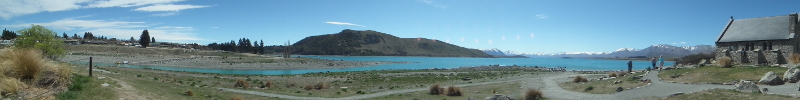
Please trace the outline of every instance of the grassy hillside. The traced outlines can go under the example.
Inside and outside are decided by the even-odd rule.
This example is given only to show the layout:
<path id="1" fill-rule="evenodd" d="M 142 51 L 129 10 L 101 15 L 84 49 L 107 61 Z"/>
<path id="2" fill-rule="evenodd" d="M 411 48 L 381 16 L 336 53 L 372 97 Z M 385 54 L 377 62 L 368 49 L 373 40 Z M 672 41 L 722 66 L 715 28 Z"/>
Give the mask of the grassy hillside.
<path id="1" fill-rule="evenodd" d="M 474 49 L 469 49 L 447 43 L 421 38 L 418 42 L 417 38 L 401 38 L 387 34 L 369 30 L 363 31 L 359 31 L 346 29 L 338 33 L 306 37 L 306 38 L 292 45 L 293 47 L 292 51 L 296 54 L 311 55 L 339 55 L 362 56 L 421 56 L 444 57 L 491 57 L 491 56 L 481 51 Z"/>

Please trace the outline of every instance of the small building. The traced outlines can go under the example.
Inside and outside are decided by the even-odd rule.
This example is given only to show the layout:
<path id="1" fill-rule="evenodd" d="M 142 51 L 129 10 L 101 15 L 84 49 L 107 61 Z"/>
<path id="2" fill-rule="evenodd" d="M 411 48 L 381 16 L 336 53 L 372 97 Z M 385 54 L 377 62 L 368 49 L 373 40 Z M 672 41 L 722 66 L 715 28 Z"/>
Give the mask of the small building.
<path id="1" fill-rule="evenodd" d="M 80 45 L 81 44 L 80 41 L 76 40 L 64 40 L 63 43 L 65 43 L 67 45 Z"/>
<path id="2" fill-rule="evenodd" d="M 793 14 L 777 16 L 755 18 L 743 19 L 735 19 L 731 18 L 715 42 L 717 48 L 715 52 L 716 58 L 725 57 L 730 57 L 733 62 L 739 64 L 747 63 L 752 64 L 786 64 L 792 53 L 798 53 L 800 45 L 800 40 L 797 34 L 800 27 L 797 13 Z"/>

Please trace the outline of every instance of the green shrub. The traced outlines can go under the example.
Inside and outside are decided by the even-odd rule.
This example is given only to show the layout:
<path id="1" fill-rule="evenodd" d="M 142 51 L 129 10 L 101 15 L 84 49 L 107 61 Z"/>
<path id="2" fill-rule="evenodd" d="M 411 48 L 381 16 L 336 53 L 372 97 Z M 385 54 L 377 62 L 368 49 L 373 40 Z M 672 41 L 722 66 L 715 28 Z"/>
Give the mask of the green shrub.
<path id="1" fill-rule="evenodd" d="M 593 86 L 588 86 L 588 87 L 584 89 L 584 91 L 588 91 L 593 90 Z"/>

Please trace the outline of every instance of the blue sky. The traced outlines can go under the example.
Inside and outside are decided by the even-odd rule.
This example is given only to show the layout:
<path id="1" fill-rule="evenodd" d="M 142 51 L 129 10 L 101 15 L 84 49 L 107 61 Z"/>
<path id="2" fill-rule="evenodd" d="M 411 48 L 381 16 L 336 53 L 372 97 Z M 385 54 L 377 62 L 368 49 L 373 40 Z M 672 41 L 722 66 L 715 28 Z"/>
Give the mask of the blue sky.
<path id="1" fill-rule="evenodd" d="M 0 28 L 15 30 L 26 28 L 33 24 L 42 25 L 60 34 L 64 32 L 70 35 L 76 33 L 91 32 L 97 36 L 102 36 L 126 39 L 139 36 L 144 29 L 148 29 L 151 35 L 158 41 L 207 44 L 214 42 L 226 42 L 244 37 L 254 40 L 263 40 L 269 45 L 280 45 L 287 41 L 295 42 L 309 36 L 337 33 L 344 29 L 363 30 L 373 30 L 405 38 L 424 38 L 435 39 L 464 47 L 481 49 L 494 48 L 528 53 L 589 52 L 610 52 L 624 47 L 640 49 L 656 44 L 670 44 L 678 46 L 703 45 L 712 45 L 731 16 L 737 19 L 784 15 L 800 12 L 800 1 L 792 0 L 780 0 L 765 2 L 750 0 L 733 0 L 729 1 L 709 0 L 239 0 L 229 1 L 207 0 L 0 0 Z"/>

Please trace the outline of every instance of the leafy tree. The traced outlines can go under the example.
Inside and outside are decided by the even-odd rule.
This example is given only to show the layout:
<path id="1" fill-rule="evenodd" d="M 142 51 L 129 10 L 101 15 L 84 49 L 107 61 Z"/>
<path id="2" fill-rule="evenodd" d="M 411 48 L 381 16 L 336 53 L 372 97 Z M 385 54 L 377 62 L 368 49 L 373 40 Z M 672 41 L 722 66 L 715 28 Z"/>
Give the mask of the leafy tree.
<path id="1" fill-rule="evenodd" d="M 154 37 L 151 38 L 151 43 L 156 43 L 156 41 Z"/>
<path id="2" fill-rule="evenodd" d="M 3 40 L 8 40 L 13 39 L 17 37 L 17 34 L 15 32 L 4 29 L 1 37 L 0 38 L 5 39 Z"/>
<path id="3" fill-rule="evenodd" d="M 94 40 L 95 38 L 95 36 L 90 32 L 85 32 L 83 39 L 85 39 Z"/>
<path id="4" fill-rule="evenodd" d="M 150 37 L 149 32 L 145 29 L 142 33 L 142 35 L 140 37 L 140 42 L 139 40 L 140 46 L 141 44 L 143 48 L 146 48 L 148 45 L 149 47 L 149 45 L 151 41 L 150 42 Z"/>
<path id="5" fill-rule="evenodd" d="M 18 33 L 20 33 L 20 39 L 17 40 L 14 45 L 18 48 L 32 48 L 41 50 L 46 57 L 50 59 L 56 60 L 64 56 L 65 51 L 63 47 L 64 46 L 63 42 L 53 37 L 57 36 L 56 33 L 39 25 L 32 25 L 32 27 L 30 28 L 19 30 Z"/>
<path id="6" fill-rule="evenodd" d="M 69 38 L 67 34 L 64 32 L 63 34 L 63 38 L 67 39 L 68 38 Z"/>

